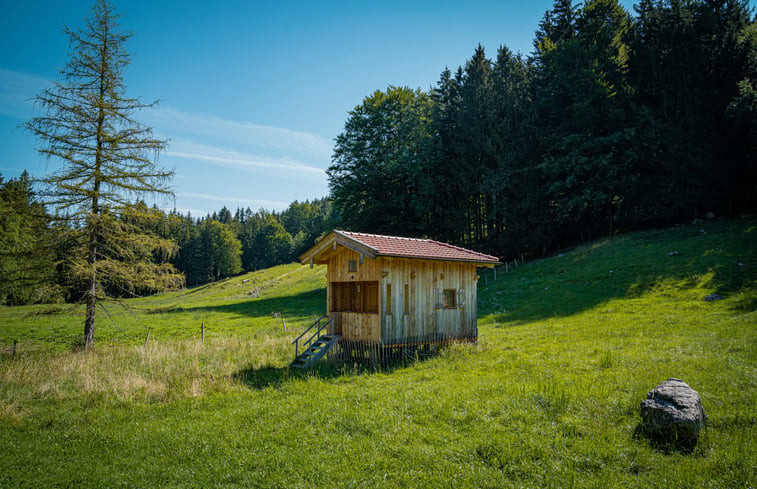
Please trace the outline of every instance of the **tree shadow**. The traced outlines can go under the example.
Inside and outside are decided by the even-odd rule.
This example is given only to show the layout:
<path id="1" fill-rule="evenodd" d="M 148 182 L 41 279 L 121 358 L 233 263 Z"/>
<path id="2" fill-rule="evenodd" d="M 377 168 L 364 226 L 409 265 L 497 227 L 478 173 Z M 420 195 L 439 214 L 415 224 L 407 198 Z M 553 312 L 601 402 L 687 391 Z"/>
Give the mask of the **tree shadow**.
<path id="1" fill-rule="evenodd" d="M 249 317 L 270 317 L 272 313 L 277 313 L 284 317 L 301 317 L 316 314 L 320 315 L 326 306 L 326 288 L 321 288 L 294 295 L 269 298 L 253 298 L 237 302 L 214 305 L 190 306 L 178 306 L 160 309 L 156 312 L 163 313 L 198 312 L 217 312 Z"/>
<path id="2" fill-rule="evenodd" d="M 439 356 L 445 347 L 421 349 L 414 354 L 395 357 L 382 364 L 371 361 L 369 357 L 359 358 L 354 357 L 333 359 L 323 359 L 306 369 L 294 368 L 290 366 L 282 367 L 245 368 L 235 373 L 233 377 L 252 390 L 260 390 L 270 387 L 278 389 L 288 382 L 307 378 L 332 379 L 347 376 L 354 376 L 371 375 L 379 373 L 390 373 L 396 370 Z"/>
<path id="3" fill-rule="evenodd" d="M 316 370 L 302 370 L 288 367 L 275 367 L 249 368 L 241 370 L 235 373 L 233 377 L 244 385 L 253 390 L 261 390 L 269 387 L 278 388 L 290 381 L 309 377 L 332 378 L 338 376 L 330 372 L 326 376 Z"/>
<path id="4" fill-rule="evenodd" d="M 234 378 L 252 390 L 261 390 L 270 387 L 278 389 L 288 382 L 309 378 L 328 379 L 334 379 L 348 374 L 352 375 L 373 372 L 367 369 L 350 369 L 342 362 L 323 361 L 306 369 L 294 368 L 289 366 L 283 367 L 268 367 L 243 369 L 234 374 Z"/>
<path id="5" fill-rule="evenodd" d="M 674 290 L 678 301 L 680 291 L 700 289 L 711 291 L 728 300 L 728 308 L 736 312 L 748 312 L 757 307 L 757 295 L 755 291 L 757 263 L 754 252 L 732 235 L 724 235 L 722 247 L 728 246 L 732 251 L 728 254 L 713 246 L 711 241 L 691 242 L 687 240 L 672 240 L 668 242 L 655 242 L 642 235 L 611 246 L 607 249 L 575 250 L 561 257 L 530 264 L 506 275 L 502 284 L 488 280 L 489 287 L 479 292 L 480 300 L 488 296 L 489 302 L 480 305 L 479 310 L 482 316 L 490 314 L 498 324 L 514 325 L 552 318 L 569 317 L 615 299 L 626 298 L 639 298 L 650 293 L 662 296 Z M 703 293 L 697 299 L 702 301 L 707 294 Z M 674 251 L 680 245 L 682 252 Z M 753 236 L 749 241 L 757 242 Z"/>

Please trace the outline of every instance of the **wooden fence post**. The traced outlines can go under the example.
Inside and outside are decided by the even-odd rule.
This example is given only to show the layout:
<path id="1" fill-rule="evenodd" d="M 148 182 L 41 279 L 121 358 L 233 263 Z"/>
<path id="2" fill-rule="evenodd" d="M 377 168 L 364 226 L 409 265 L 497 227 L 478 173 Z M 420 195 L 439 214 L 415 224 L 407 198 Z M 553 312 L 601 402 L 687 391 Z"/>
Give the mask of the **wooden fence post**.
<path id="1" fill-rule="evenodd" d="M 204 323 L 205 322 L 201 323 L 201 340 L 204 344 L 205 332 L 205 328 Z"/>
<path id="2" fill-rule="evenodd" d="M 283 329 L 285 333 L 287 330 L 286 321 L 285 323 L 285 319 L 282 315 L 282 319 Z"/>
<path id="3" fill-rule="evenodd" d="M 144 345 L 146 348 L 150 335 L 150 330 L 148 329 L 146 336 L 145 342 Z"/>
<path id="4" fill-rule="evenodd" d="M 12 358 L 15 359 L 15 358 L 17 351 L 17 341 L 15 338 L 13 344 Z"/>

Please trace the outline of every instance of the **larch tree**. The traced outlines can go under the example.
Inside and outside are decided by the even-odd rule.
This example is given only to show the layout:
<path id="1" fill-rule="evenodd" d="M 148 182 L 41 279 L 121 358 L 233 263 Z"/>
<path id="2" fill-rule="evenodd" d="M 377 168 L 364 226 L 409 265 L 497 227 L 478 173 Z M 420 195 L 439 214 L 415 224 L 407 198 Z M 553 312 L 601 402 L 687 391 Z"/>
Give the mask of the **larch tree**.
<path id="1" fill-rule="evenodd" d="M 97 0 L 83 28 L 77 30 L 65 29 L 72 50 L 69 60 L 59 73 L 61 79 L 35 98 L 36 104 L 44 114 L 28 121 L 24 126 L 40 140 L 39 153 L 60 163 L 60 167 L 41 180 L 43 196 L 55 219 L 63 221 L 75 244 L 65 263 L 71 283 L 76 284 L 74 293 L 85 305 L 84 348 L 93 345 L 96 309 L 110 298 L 147 290 L 156 291 L 183 285 L 184 278 L 169 263 L 156 263 L 155 256 L 175 252 L 176 244 L 137 224 L 131 202 L 146 195 L 172 195 L 169 185 L 173 172 L 159 166 L 156 158 L 167 142 L 153 137 L 151 128 L 142 125 L 134 116 L 139 110 L 154 106 L 127 96 L 123 79 L 124 70 L 131 60 L 124 44 L 132 35 L 120 29 L 119 16 L 107 0 Z"/>

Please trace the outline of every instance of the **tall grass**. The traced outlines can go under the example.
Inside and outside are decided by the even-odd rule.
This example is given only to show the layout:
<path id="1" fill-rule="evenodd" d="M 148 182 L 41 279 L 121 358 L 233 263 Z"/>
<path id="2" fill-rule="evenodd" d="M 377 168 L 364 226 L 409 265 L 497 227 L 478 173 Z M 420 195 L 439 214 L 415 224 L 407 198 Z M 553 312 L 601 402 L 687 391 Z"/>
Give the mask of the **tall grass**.
<path id="1" fill-rule="evenodd" d="M 0 402 L 4 416 L 17 419 L 23 416 L 26 406 L 31 406 L 38 402 L 63 401 L 83 402 L 92 399 L 116 403 L 163 403 L 175 400 L 237 390 L 243 387 L 236 377 L 245 369 L 257 369 L 283 364 L 291 358 L 290 336 L 265 336 L 245 337 L 238 336 L 208 339 L 205 343 L 198 340 L 173 340 L 169 342 L 150 342 L 144 346 L 100 345 L 85 352 L 60 352 L 53 355 L 38 352 L 19 355 L 15 360 L 0 362 Z"/>

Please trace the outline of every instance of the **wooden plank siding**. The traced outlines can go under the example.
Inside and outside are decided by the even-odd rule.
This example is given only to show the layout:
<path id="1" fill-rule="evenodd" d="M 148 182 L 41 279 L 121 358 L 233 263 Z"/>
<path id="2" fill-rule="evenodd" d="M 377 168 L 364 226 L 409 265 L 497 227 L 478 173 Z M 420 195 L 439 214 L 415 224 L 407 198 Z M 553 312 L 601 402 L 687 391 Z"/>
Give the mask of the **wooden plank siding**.
<path id="1" fill-rule="evenodd" d="M 365 257 L 362 264 L 360 264 L 360 254 L 350 249 L 339 247 L 339 250 L 329 258 L 327 266 L 327 282 L 375 281 L 381 280 L 381 265 L 378 259 L 373 259 Z M 357 261 L 357 271 L 353 272 L 349 272 L 349 260 Z"/>
<path id="2" fill-rule="evenodd" d="M 382 340 L 381 335 L 381 326 L 379 314 L 340 312 L 342 326 L 341 333 L 344 338 L 348 340 L 354 340 L 380 342 Z"/>
<path id="3" fill-rule="evenodd" d="M 339 246 L 327 259 L 328 304 L 329 312 L 335 319 L 333 332 L 349 340 L 368 341 L 380 341 L 385 344 L 396 344 L 411 340 L 447 338 L 473 338 L 477 337 L 476 316 L 476 264 L 472 263 L 386 257 L 370 258 L 363 255 L 363 261 L 357 251 Z M 332 301 L 336 282 L 377 282 L 380 295 L 378 313 L 334 311 Z M 440 292 L 446 289 L 456 290 L 456 308 L 436 307 L 440 300 Z M 357 270 L 350 271 L 349 260 L 358 261 Z M 391 299 L 387 299 L 387 285 L 390 285 Z"/>
<path id="4" fill-rule="evenodd" d="M 393 344 L 411 339 L 436 338 L 442 337 L 455 338 L 473 338 L 477 334 L 475 297 L 477 276 L 475 264 L 422 260 L 401 259 L 381 257 L 384 275 L 379 289 L 382 293 L 382 339 L 385 344 Z M 457 301 L 458 307 L 448 309 L 437 307 L 437 293 L 445 289 L 454 289 L 459 297 Z M 385 310 L 387 285 L 391 284 L 391 311 Z M 409 301 L 404 297 L 406 290 L 409 295 Z M 407 303 L 409 310 L 404 310 Z"/>

